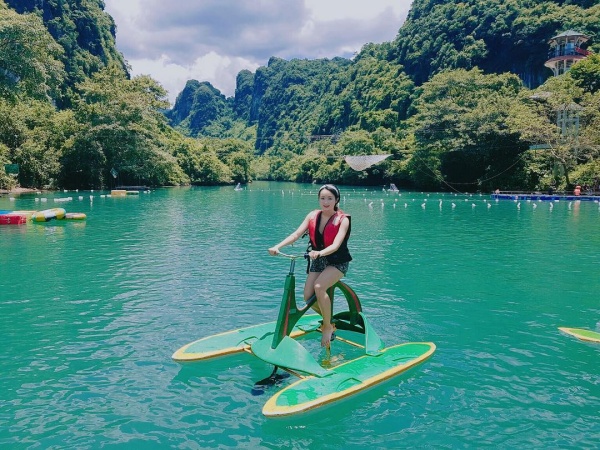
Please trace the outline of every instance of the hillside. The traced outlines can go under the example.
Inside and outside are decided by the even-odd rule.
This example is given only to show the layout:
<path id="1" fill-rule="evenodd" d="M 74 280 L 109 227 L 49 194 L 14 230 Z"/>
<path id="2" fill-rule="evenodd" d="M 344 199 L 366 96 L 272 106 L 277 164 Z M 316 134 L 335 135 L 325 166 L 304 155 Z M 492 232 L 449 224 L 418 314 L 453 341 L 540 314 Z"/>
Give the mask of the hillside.
<path id="1" fill-rule="evenodd" d="M 173 124 L 192 136 L 202 135 L 204 129 L 225 119 L 258 126 L 255 147 L 261 153 L 281 143 L 283 137 L 295 136 L 298 140 L 307 136 L 338 134 L 346 130 L 361 129 L 371 131 L 380 127 L 393 130 L 410 115 L 412 85 L 420 86 L 436 74 L 447 70 L 480 68 L 486 74 L 512 73 L 518 75 L 526 87 L 535 88 L 545 82 L 552 74 L 544 65 L 549 49 L 548 40 L 566 29 L 575 29 L 590 36 L 600 35 L 600 4 L 589 0 L 570 1 L 476 0 L 465 1 L 443 0 L 415 0 L 405 23 L 400 28 L 396 39 L 390 43 L 366 45 L 354 60 L 284 61 L 273 57 L 267 66 L 259 68 L 254 75 L 246 70 L 238 76 L 238 83 L 233 101 L 228 103 L 216 89 L 203 93 L 206 104 L 196 101 L 194 107 L 190 103 L 189 84 L 168 114 Z M 600 43 L 593 43 L 592 49 L 600 50 Z M 203 124 L 201 129 L 192 124 Z"/>
<path id="2" fill-rule="evenodd" d="M 543 66 L 548 54 L 548 42 L 550 38 L 570 28 L 591 36 L 597 36 L 600 32 L 600 4 L 592 0 L 529 1 L 525 0 L 432 0 L 415 0 L 406 22 L 400 29 L 388 57 L 402 65 L 417 85 L 427 81 L 433 74 L 450 69 L 479 67 L 486 73 L 513 73 L 519 76 L 527 87 L 534 88 L 543 83 L 552 73 Z"/>
<path id="3" fill-rule="evenodd" d="M 126 66 L 123 56 L 116 48 L 115 41 L 116 29 L 114 21 L 111 16 L 104 11 L 104 2 L 100 0 L 73 0 L 51 1 L 27 0 L 3 0 L 6 4 L 20 14 L 31 13 L 39 15 L 52 37 L 64 50 L 61 60 L 65 67 L 66 77 L 62 86 L 62 96 L 56 100 L 59 105 L 69 104 L 69 92 L 74 90 L 77 83 L 84 81 L 94 73 L 112 63 L 116 63 L 126 71 Z"/>
<path id="4" fill-rule="evenodd" d="M 131 77 L 121 54 L 115 48 L 115 22 L 105 13 L 103 0 L 0 0 L 0 164 L 19 168 L 19 173 L 0 173 L 0 189 L 18 184 L 29 187 L 102 188 L 118 183 L 157 186 L 191 184 L 210 185 L 243 182 L 260 179 L 369 185 L 395 184 L 409 189 L 461 191 L 572 189 L 573 183 L 597 185 L 600 178 L 600 4 L 589 1 L 465 1 L 415 0 L 407 20 L 393 42 L 366 44 L 353 59 L 288 60 L 272 57 L 266 66 L 238 73 L 235 95 L 229 99 L 208 82 L 190 80 L 169 111 L 165 89 L 149 76 Z M 558 78 L 545 66 L 551 38 L 567 30 L 576 30 L 590 38 L 579 50 L 587 56 Z M 356 170 L 347 163 L 348 155 L 360 159 L 370 155 L 389 155 L 382 162 Z"/>

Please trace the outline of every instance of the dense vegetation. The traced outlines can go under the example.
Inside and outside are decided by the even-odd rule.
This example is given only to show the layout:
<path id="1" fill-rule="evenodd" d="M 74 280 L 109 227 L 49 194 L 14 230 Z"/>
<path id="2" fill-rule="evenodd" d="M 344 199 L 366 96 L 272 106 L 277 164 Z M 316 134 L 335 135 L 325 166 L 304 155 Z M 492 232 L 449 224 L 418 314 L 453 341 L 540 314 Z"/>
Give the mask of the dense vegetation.
<path id="1" fill-rule="evenodd" d="M 189 81 L 170 110 L 163 87 L 149 77 L 129 77 L 126 65 L 114 46 L 115 26 L 100 0 L 0 0 L 0 164 L 20 164 L 20 185 L 36 187 L 95 188 L 124 184 L 170 185 L 246 182 L 252 179 L 337 182 L 347 184 L 393 184 L 427 190 L 488 191 L 496 188 L 521 190 L 571 187 L 573 183 L 594 185 L 600 175 L 600 56 L 595 54 L 576 64 L 568 74 L 555 78 L 543 64 L 548 54 L 548 39 L 572 28 L 591 37 L 588 49 L 599 51 L 600 7 L 595 1 L 462 0 L 414 0 L 408 19 L 393 42 L 365 45 L 353 59 L 289 60 L 274 58 L 254 73 L 243 71 L 238 74 L 235 96 L 228 99 L 207 82 Z M 343 155 L 392 154 L 390 158 L 363 171 L 352 170 L 344 161 Z M 557 113 L 566 110 L 579 116 L 577 133 L 557 128 Z M 12 187 L 16 178 L 0 171 L 0 187 Z"/>
<path id="2" fill-rule="evenodd" d="M 0 188 L 12 188 L 17 181 L 23 186 L 32 187 L 96 188 L 127 184 L 172 185 L 191 183 L 226 183 L 242 174 L 248 179 L 247 162 L 253 152 L 250 144 L 225 140 L 200 140 L 186 137 L 169 126 L 163 112 L 169 107 L 165 91 L 157 82 L 146 76 L 131 78 L 114 46 L 114 22 L 103 10 L 103 2 L 90 0 L 10 1 L 21 14 L 10 9 L 4 1 L 0 0 L 0 150 L 0 165 L 19 164 L 18 179 L 0 170 Z"/>

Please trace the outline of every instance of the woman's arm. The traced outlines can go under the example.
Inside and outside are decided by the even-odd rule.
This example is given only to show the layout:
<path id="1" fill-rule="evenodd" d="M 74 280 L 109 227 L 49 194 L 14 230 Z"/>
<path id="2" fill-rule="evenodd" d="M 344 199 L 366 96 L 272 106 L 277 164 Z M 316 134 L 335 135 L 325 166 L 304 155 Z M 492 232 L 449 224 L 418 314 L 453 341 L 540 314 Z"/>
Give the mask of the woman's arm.
<path id="1" fill-rule="evenodd" d="M 308 213 L 301 225 L 291 234 L 278 244 L 275 246 L 268 249 L 269 253 L 274 256 L 278 254 L 280 248 L 289 245 L 293 243 L 297 240 L 305 233 L 308 228 L 308 224 L 312 213 Z"/>

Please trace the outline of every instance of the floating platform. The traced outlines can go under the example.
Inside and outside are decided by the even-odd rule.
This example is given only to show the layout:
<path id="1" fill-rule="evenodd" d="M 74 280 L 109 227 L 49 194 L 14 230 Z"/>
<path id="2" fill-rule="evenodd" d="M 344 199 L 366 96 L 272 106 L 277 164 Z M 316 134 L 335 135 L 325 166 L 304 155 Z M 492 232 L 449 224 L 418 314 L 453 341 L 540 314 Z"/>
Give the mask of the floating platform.
<path id="1" fill-rule="evenodd" d="M 146 191 L 150 190 L 150 187 L 146 186 L 118 186 L 114 188 L 116 189 L 114 190 L 136 191 Z"/>
<path id="2" fill-rule="evenodd" d="M 0 225 L 17 225 L 26 224 L 27 220 L 27 216 L 22 214 L 8 213 L 6 214 L 0 214 Z"/>
<path id="3" fill-rule="evenodd" d="M 495 194 L 491 194 L 491 199 L 502 200 L 521 200 L 525 201 L 529 200 L 542 201 L 591 201 L 600 202 L 600 195 L 569 195 L 553 194 L 531 193 L 501 193 Z"/>

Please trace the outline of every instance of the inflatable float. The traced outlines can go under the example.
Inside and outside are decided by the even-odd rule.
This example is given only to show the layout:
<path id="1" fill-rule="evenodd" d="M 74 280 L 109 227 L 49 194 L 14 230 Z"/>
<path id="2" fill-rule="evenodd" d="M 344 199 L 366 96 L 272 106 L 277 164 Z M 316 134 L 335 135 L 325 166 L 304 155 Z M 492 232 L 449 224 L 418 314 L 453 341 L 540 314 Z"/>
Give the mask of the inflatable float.
<path id="1" fill-rule="evenodd" d="M 13 214 L 25 215 L 28 220 L 32 218 L 32 215 L 38 210 L 15 210 L 17 211 L 12 211 Z"/>
<path id="2" fill-rule="evenodd" d="M 86 215 L 85 213 L 66 213 L 64 219 L 65 220 L 85 220 L 87 216 Z"/>
<path id="3" fill-rule="evenodd" d="M 58 220 L 65 218 L 66 212 L 64 208 L 52 208 L 50 209 L 34 212 L 31 217 L 33 222 L 47 222 L 53 219 L 60 219 Z"/>
<path id="4" fill-rule="evenodd" d="M 10 212 L 5 214 L 0 214 L 0 225 L 19 225 L 27 223 L 27 216 L 23 214 L 18 214 L 14 212 Z"/>

